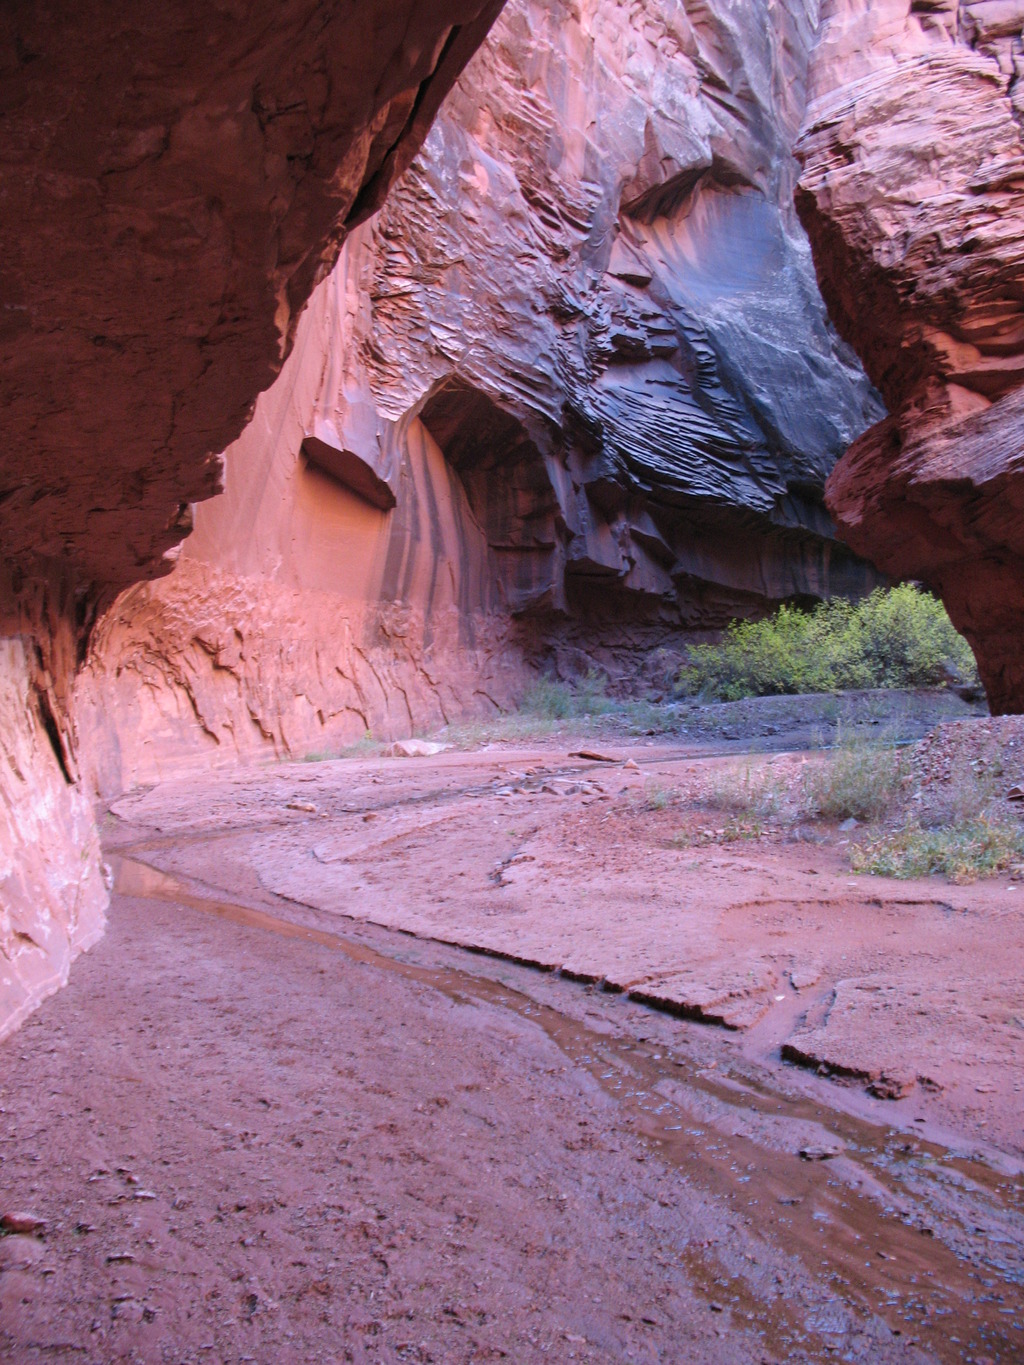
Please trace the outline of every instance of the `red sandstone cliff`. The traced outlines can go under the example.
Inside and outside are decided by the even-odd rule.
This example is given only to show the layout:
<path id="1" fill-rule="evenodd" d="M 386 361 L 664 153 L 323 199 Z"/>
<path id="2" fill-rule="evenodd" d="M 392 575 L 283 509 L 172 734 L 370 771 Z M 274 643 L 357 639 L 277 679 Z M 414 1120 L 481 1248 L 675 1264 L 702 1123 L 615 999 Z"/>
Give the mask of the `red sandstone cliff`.
<path id="1" fill-rule="evenodd" d="M 317 277 L 331 266 L 346 231 L 372 212 L 418 148 L 443 97 L 500 8 L 500 0 L 260 0 L 246 6 L 183 0 L 167 5 L 15 0 L 0 13 L 0 391 L 4 420 L 0 486 L 0 1033 L 65 976 L 70 958 L 101 931 L 105 901 L 92 816 L 80 786 L 70 686 L 96 607 L 127 584 L 166 570 L 190 524 L 189 504 L 220 488 L 223 447 L 238 434 L 259 391 L 272 381 L 291 345 L 298 315 Z"/>
<path id="2" fill-rule="evenodd" d="M 513 0 L 448 99 L 429 139 L 379 217 L 353 234 L 300 324 L 295 352 L 227 458 L 227 492 L 196 510 L 196 528 L 172 577 L 128 591 L 100 623 L 82 693 L 101 787 L 116 790 L 194 760 L 330 749 L 364 734 L 397 735 L 508 700 L 522 684 L 524 663 L 546 652 L 567 666 L 623 659 L 634 669 L 644 651 L 780 599 L 862 587 L 870 576 L 833 538 L 819 496 L 839 452 L 881 411 L 854 359 L 829 328 L 791 198 L 814 6 L 640 6 L 608 0 Z"/>
<path id="3" fill-rule="evenodd" d="M 1024 652 L 1019 648 L 1024 604 L 1024 152 L 1021 139 L 1024 4 L 1019 0 L 861 3 L 827 0 L 811 76 L 810 102 L 798 151 L 804 166 L 796 201 L 812 242 L 821 287 L 839 329 L 860 355 L 892 414 L 854 443 L 829 480 L 828 503 L 849 544 L 892 574 L 922 578 L 942 594 L 953 620 L 974 646 L 993 711 L 1024 710 Z"/>

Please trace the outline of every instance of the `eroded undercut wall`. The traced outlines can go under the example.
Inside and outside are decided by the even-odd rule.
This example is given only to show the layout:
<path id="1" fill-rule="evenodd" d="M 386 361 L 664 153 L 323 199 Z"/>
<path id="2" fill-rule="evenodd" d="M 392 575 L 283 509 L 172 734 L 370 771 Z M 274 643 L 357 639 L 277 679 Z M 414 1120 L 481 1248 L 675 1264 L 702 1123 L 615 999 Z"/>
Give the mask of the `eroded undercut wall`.
<path id="1" fill-rule="evenodd" d="M 218 492 L 223 469 L 220 452 L 244 427 L 254 399 L 282 367 L 305 299 L 351 227 L 373 212 L 414 155 L 448 89 L 500 10 L 500 0 L 259 0 L 243 8 L 181 0 L 171 5 L 15 0 L 0 12 L 0 404 L 5 418 L 0 480 L 0 1034 L 66 979 L 69 961 L 101 932 L 106 899 L 96 827 L 81 773 L 95 767 L 88 734 L 77 726 L 72 687 L 95 616 L 130 584 L 167 572 L 192 523 L 190 504 Z M 108 700 L 101 703 L 108 749 L 117 741 Z"/>
<path id="2" fill-rule="evenodd" d="M 1024 487 L 1021 476 L 1024 441 L 1024 144 L 1021 133 L 1024 104 L 1024 5 L 1017 0 L 949 0 L 927 5 L 891 0 L 865 6 L 855 0 L 827 0 L 812 68 L 809 106 L 798 149 L 804 167 L 796 199 L 811 240 L 821 286 L 838 327 L 859 353 L 891 413 L 854 442 L 830 478 L 827 500 L 846 541 L 891 574 L 921 578 L 941 594 L 955 624 L 972 643 L 993 711 L 1024 710 Z"/>
<path id="3" fill-rule="evenodd" d="M 117 790 L 200 756 L 209 761 L 333 750 L 365 733 L 387 738 L 510 703 L 536 666 L 636 671 L 650 651 L 783 600 L 866 590 L 875 573 L 837 541 L 821 500 L 825 479 L 844 447 L 883 411 L 854 357 L 830 328 L 792 200 L 797 170 L 791 151 L 799 127 L 817 4 L 645 7 L 619 0 L 513 0 L 453 91 L 422 150 L 378 217 L 352 234 L 300 323 L 294 353 L 240 440 L 226 452 L 227 493 L 196 510 L 196 529 L 170 578 L 122 596 L 98 629 L 81 693 L 100 789 Z"/>
<path id="4" fill-rule="evenodd" d="M 1021 525 L 1021 85 L 1024 15 L 1017 0 L 706 2 L 514 0 L 452 89 L 501 7 L 497 0 L 256 4 L 244 26 L 227 9 L 185 1 L 171 9 L 14 4 L 0 18 L 4 303 L 0 334 L 6 428 L 0 482 L 0 689 L 4 710 L 0 903 L 1 1028 L 53 986 L 103 921 L 99 849 L 81 781 L 106 794 L 187 766 L 338 749 L 365 734 L 398 735 L 511 703 L 537 667 L 634 671 L 687 635 L 782 601 L 864 591 L 882 570 L 927 578 L 975 646 L 995 709 L 1024 707 L 1018 628 L 1024 601 Z"/>

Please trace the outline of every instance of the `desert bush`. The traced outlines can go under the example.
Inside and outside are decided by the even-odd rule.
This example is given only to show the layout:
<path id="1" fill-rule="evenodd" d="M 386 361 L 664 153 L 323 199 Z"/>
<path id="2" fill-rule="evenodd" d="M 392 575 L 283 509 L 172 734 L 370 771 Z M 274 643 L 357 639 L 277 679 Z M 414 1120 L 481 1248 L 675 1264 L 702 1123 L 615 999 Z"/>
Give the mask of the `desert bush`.
<path id="1" fill-rule="evenodd" d="M 854 847 L 849 854 L 854 871 L 899 878 L 913 878 L 939 873 L 960 884 L 1008 870 L 1024 861 L 1024 827 L 1018 821 L 982 816 L 957 826 L 929 829 L 912 820 L 899 829 L 883 833 Z"/>
<path id="2" fill-rule="evenodd" d="M 572 708 L 574 699 L 572 691 L 566 684 L 542 677 L 532 683 L 520 701 L 519 708 L 522 713 L 546 719 L 564 719 L 573 714 Z"/>
<path id="3" fill-rule="evenodd" d="M 656 703 L 642 699 L 624 699 L 616 708 L 627 729 L 634 734 L 661 734 L 674 731 L 679 728 L 680 720 L 679 710 L 675 706 Z"/>
<path id="4" fill-rule="evenodd" d="M 736 766 L 719 771 L 712 779 L 702 799 L 702 805 L 735 816 L 748 816 L 760 820 L 776 816 L 786 803 L 787 794 L 785 789 L 770 772 L 752 768 L 749 764 L 742 767 Z"/>
<path id="5" fill-rule="evenodd" d="M 898 795 L 904 770 L 901 754 L 891 746 L 846 739 L 841 737 L 832 753 L 805 771 L 803 783 L 805 804 L 809 813 L 828 819 L 873 819 L 885 813 Z"/>
<path id="6" fill-rule="evenodd" d="M 982 819 L 1001 818 L 1002 791 L 997 779 L 974 770 L 968 762 L 960 761 L 953 764 L 944 781 L 933 784 L 918 794 L 914 800 L 913 817 L 917 824 L 927 829 L 958 827 L 970 825 Z"/>
<path id="7" fill-rule="evenodd" d="M 605 679 L 597 672 L 592 670 L 571 684 L 542 677 L 532 683 L 520 702 L 520 712 L 545 719 L 563 719 L 604 714 L 614 708 L 614 701 L 607 696 Z"/>
<path id="8" fill-rule="evenodd" d="M 681 693 L 725 700 L 777 694 L 885 687 L 937 686 L 951 679 L 970 685 L 978 685 L 977 669 L 968 644 L 953 627 L 940 601 L 910 583 L 890 589 L 877 589 L 857 604 L 838 599 L 805 611 L 784 605 L 772 616 L 761 621 L 733 621 L 719 643 L 694 646 L 677 682 Z"/>
<path id="9" fill-rule="evenodd" d="M 655 780 L 644 782 L 644 804 L 646 809 L 652 811 L 658 811 L 666 809 L 675 803 L 678 797 L 678 791 Z"/>

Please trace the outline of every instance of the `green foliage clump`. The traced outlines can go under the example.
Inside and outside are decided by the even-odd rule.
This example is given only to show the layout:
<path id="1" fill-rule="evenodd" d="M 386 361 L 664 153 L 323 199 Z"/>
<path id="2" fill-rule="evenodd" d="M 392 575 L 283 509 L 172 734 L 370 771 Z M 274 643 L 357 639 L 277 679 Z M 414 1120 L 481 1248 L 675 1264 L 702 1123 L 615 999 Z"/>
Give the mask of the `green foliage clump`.
<path id="1" fill-rule="evenodd" d="M 694 646 L 677 682 L 682 693 L 729 701 L 751 696 L 873 688 L 896 688 L 939 685 L 952 679 L 977 687 L 977 669 L 967 642 L 956 632 L 940 601 L 910 583 L 890 589 L 877 589 L 858 603 L 837 599 L 806 611 L 785 605 L 764 621 L 732 621 L 720 643 Z"/>
<path id="2" fill-rule="evenodd" d="M 886 832 L 852 849 L 850 857 L 854 871 L 905 879 L 941 873 L 953 882 L 961 883 L 1008 870 L 1024 861 L 1024 828 L 1018 822 L 981 816 L 960 826 L 928 829 L 911 820 L 898 830 Z"/>

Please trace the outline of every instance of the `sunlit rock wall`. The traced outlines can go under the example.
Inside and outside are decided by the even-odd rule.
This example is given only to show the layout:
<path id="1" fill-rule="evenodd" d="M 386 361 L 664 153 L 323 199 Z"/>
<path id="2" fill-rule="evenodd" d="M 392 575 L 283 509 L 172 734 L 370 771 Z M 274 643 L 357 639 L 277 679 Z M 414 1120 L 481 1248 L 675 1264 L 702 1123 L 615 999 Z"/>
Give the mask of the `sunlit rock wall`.
<path id="1" fill-rule="evenodd" d="M 874 578 L 833 536 L 821 489 L 838 455 L 882 410 L 853 355 L 830 330 L 792 198 L 797 166 L 790 152 L 801 120 L 816 4 L 634 3 L 513 0 L 449 98 L 422 151 L 377 218 L 353 234 L 300 326 L 295 355 L 239 442 L 227 452 L 227 494 L 200 508 L 177 575 L 122 599 L 98 632 L 88 683 L 93 697 L 117 693 L 117 754 L 107 767 L 106 784 L 139 780 L 187 750 L 224 758 L 266 747 L 298 753 L 370 731 L 388 735 L 505 701 L 522 685 L 524 663 L 636 665 L 644 652 L 781 600 L 864 590 Z M 386 625 L 397 613 L 408 624 L 397 638 Z"/>
<path id="2" fill-rule="evenodd" d="M 382 511 L 372 483 L 356 491 L 301 453 L 308 429 L 336 443 L 326 449 L 340 458 L 344 443 L 317 415 L 333 338 L 340 336 L 351 311 L 365 308 L 364 281 L 348 272 L 354 255 L 347 247 L 337 271 L 318 288 L 300 324 L 296 345 L 278 382 L 260 399 L 251 425 L 228 454 L 226 491 L 215 505 L 197 507 L 196 529 L 173 575 L 125 592 L 98 623 L 87 668 L 79 682 L 77 711 L 100 790 L 109 792 L 162 777 L 198 762 L 214 764 L 248 758 L 334 752 L 370 733 L 404 735 L 472 711 L 492 714 L 524 687 L 524 675 L 509 616 L 501 610 L 496 564 L 455 470 L 419 423 L 401 438 L 384 432 L 377 468 L 396 489 L 394 511 Z"/>

